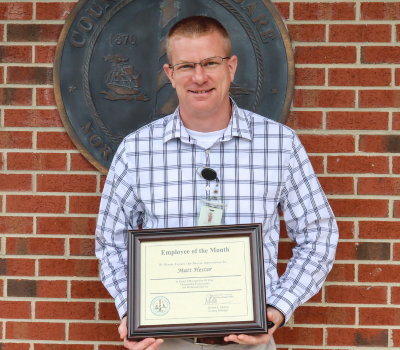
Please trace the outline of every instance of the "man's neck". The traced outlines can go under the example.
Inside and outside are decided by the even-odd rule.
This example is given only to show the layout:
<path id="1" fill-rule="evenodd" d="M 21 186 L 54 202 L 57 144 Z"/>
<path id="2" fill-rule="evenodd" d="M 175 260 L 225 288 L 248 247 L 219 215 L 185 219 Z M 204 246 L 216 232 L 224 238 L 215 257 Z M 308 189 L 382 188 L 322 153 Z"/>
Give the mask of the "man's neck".
<path id="1" fill-rule="evenodd" d="M 180 116 L 183 123 L 185 127 L 189 129 L 194 131 L 205 132 L 211 132 L 220 130 L 225 129 L 228 125 L 230 121 L 232 112 L 232 108 L 231 104 L 229 100 L 227 105 L 222 109 L 215 113 L 203 112 L 205 113 L 189 113 L 185 110 L 184 106 L 180 106 Z"/>

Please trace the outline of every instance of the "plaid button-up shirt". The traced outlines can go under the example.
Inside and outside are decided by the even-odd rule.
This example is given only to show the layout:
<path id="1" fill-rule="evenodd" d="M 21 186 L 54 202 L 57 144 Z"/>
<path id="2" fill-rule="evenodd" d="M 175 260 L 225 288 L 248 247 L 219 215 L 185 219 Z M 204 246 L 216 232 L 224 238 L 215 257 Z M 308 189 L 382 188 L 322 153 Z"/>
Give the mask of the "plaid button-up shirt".
<path id="1" fill-rule="evenodd" d="M 120 145 L 111 165 L 102 195 L 96 233 L 96 255 L 101 261 L 101 277 L 105 286 L 114 298 L 120 317 L 127 312 L 127 230 L 136 229 L 141 224 L 143 229 L 196 226 L 200 207 L 199 199 L 211 194 L 205 188 L 214 184 L 203 179 L 195 172 L 198 167 L 207 166 L 216 170 L 219 180 L 219 194 L 228 204 L 222 224 L 262 223 L 267 303 L 277 308 L 284 314 L 287 322 L 295 309 L 318 292 L 333 265 L 338 238 L 337 224 L 333 213 L 311 165 L 305 150 L 294 131 L 279 123 L 240 108 L 232 100 L 232 114 L 230 122 L 222 137 L 207 150 L 197 145 L 195 140 L 189 136 L 180 118 L 179 108 L 172 114 L 145 126 L 127 136 Z M 285 273 L 279 278 L 277 271 L 278 246 L 280 226 L 278 207 L 282 209 L 289 237 L 297 242 Z"/>

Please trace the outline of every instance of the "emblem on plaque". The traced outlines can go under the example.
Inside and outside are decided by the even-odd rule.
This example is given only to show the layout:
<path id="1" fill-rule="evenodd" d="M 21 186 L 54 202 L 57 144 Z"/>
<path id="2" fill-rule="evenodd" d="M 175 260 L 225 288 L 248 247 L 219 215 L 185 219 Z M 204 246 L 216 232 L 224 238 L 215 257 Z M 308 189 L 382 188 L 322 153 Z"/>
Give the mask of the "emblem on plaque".
<path id="1" fill-rule="evenodd" d="M 230 87 L 230 95 L 240 107 L 282 122 L 286 120 L 293 94 L 294 82 L 294 62 L 289 37 L 282 19 L 270 0 L 79 0 L 64 25 L 57 48 L 54 66 L 54 82 L 57 105 L 65 127 L 72 140 L 85 157 L 103 173 L 107 172 L 117 148 L 125 136 L 151 122 L 172 113 L 178 105 L 178 97 L 163 69 L 163 65 L 168 62 L 166 54 L 166 36 L 172 25 L 181 19 L 194 15 L 204 15 L 216 18 L 225 26 L 231 38 L 233 54 L 238 55 L 238 67 L 234 81 Z"/>

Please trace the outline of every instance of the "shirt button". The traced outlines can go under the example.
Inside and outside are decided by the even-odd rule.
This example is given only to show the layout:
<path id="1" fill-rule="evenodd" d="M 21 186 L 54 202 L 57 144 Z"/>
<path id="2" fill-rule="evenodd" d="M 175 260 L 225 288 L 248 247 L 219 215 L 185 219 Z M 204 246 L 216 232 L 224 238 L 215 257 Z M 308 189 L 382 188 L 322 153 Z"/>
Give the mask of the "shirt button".
<path id="1" fill-rule="evenodd" d="M 206 188 L 206 191 L 210 191 L 210 187 L 208 185 Z"/>
<path id="2" fill-rule="evenodd" d="M 206 150 L 205 151 L 205 152 L 207 155 L 210 154 L 210 150 L 208 149 Z"/>

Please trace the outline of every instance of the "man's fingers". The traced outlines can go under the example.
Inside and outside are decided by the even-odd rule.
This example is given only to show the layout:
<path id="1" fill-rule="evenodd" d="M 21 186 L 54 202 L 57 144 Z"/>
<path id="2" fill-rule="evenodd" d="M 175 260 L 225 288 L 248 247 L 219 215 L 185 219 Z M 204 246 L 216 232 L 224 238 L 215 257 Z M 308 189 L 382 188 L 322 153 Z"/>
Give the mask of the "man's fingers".
<path id="1" fill-rule="evenodd" d="M 146 350 L 159 350 L 160 347 L 163 342 L 163 339 L 157 339 L 153 344 L 149 346 Z"/>
<path id="2" fill-rule="evenodd" d="M 225 341 L 231 341 L 235 342 L 239 344 L 247 344 L 258 345 L 262 343 L 266 344 L 267 343 L 268 343 L 270 339 L 270 335 L 266 334 L 251 336 L 243 334 L 241 334 L 237 336 L 235 335 L 230 335 L 224 338 Z"/>
<path id="3" fill-rule="evenodd" d="M 118 326 L 118 331 L 120 335 L 120 338 L 123 339 L 127 336 L 127 317 L 124 317 L 121 321 L 121 323 L 119 327 Z"/>
<path id="4" fill-rule="evenodd" d="M 139 342 L 135 342 L 134 347 L 131 348 L 134 350 L 142 350 L 146 349 L 150 346 L 155 342 L 156 342 L 156 339 L 152 338 L 147 338 Z M 129 342 L 127 339 L 126 342 Z M 125 342 L 124 343 L 125 345 Z"/>

